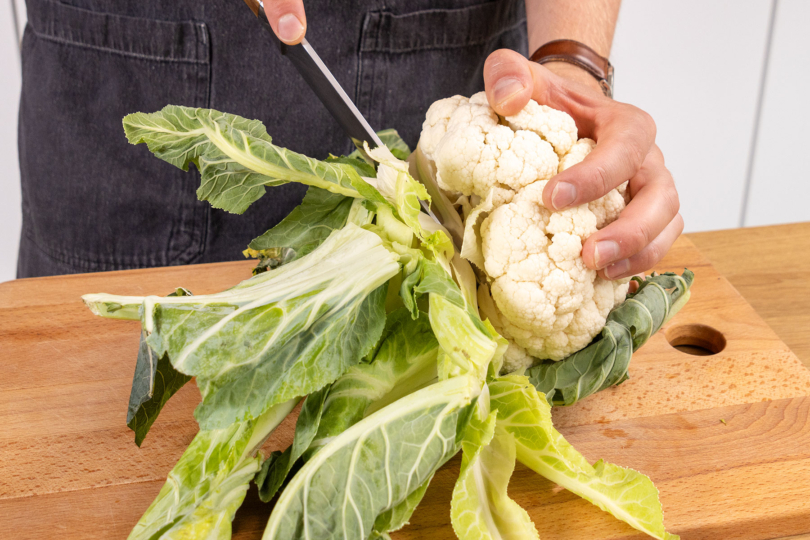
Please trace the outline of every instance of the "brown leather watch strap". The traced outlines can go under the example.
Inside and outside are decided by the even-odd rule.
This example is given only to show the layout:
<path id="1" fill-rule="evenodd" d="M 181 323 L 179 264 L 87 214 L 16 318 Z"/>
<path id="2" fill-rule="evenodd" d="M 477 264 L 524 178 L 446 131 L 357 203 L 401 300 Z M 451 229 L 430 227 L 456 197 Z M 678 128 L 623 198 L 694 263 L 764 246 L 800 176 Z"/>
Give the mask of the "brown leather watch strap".
<path id="1" fill-rule="evenodd" d="M 548 62 L 557 61 L 566 62 L 581 67 L 598 80 L 603 91 L 608 97 L 612 97 L 613 91 L 613 67 L 607 58 L 603 57 L 586 45 L 575 40 L 561 39 L 549 42 L 541 46 L 531 55 L 530 60 L 541 64 Z"/>

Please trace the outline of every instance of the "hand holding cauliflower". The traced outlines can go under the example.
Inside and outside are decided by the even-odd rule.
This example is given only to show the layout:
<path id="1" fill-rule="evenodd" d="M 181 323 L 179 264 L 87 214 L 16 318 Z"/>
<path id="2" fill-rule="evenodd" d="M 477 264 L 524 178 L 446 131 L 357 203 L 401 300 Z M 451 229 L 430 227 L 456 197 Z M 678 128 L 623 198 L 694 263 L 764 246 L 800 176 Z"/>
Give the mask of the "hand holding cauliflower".
<path id="1" fill-rule="evenodd" d="M 609 311 L 625 298 L 628 280 L 606 281 L 586 266 L 581 256 L 583 242 L 593 233 L 617 219 L 626 204 L 627 183 L 590 203 L 554 212 L 544 206 L 542 194 L 549 178 L 582 161 L 596 145 L 591 139 L 577 139 L 576 122 L 567 114 L 531 101 L 517 114 L 504 118 L 493 112 L 483 92 L 468 98 L 456 96 L 435 102 L 427 112 L 418 150 L 431 167 L 422 174 L 435 174 L 436 183 L 454 200 L 463 195 L 477 205 L 466 217 L 463 253 L 486 273 L 486 282 L 479 289 L 481 311 L 510 342 L 504 369 L 508 371 L 530 366 L 538 359 L 560 360 L 587 345 L 602 329 Z"/>

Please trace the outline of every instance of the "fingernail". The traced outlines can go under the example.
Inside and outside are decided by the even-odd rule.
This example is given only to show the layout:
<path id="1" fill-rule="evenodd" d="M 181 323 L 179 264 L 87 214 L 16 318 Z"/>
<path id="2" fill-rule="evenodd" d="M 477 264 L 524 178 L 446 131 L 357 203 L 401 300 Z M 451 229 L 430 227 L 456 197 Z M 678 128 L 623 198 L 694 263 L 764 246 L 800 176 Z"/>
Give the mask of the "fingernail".
<path id="1" fill-rule="evenodd" d="M 601 269 L 611 262 L 617 259 L 620 255 L 618 242 L 610 240 L 605 241 L 600 241 L 596 243 L 594 250 L 594 261 L 597 269 Z"/>
<path id="2" fill-rule="evenodd" d="M 630 265 L 629 261 L 627 259 L 623 259 L 605 268 L 604 272 L 608 279 L 614 279 L 629 271 Z"/>
<path id="3" fill-rule="evenodd" d="M 303 25 L 297 17 L 291 13 L 289 13 L 284 15 L 280 18 L 278 23 L 279 39 L 285 42 L 291 42 L 299 38 L 304 30 Z"/>
<path id="4" fill-rule="evenodd" d="M 552 193 L 552 204 L 555 210 L 560 210 L 565 208 L 572 204 L 576 199 L 577 195 L 577 191 L 575 186 L 569 183 L 562 182 L 557 183 Z"/>
<path id="5" fill-rule="evenodd" d="M 493 89 L 493 98 L 496 104 L 499 105 L 506 101 L 511 97 L 525 88 L 524 84 L 519 80 L 515 78 L 506 78 L 498 80 Z"/>

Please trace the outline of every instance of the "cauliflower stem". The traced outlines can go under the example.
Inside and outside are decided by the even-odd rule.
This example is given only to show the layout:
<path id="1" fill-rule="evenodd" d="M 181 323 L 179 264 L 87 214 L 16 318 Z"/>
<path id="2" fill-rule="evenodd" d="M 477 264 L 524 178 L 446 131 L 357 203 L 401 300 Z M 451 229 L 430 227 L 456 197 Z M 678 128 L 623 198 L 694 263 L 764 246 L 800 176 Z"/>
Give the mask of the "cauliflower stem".
<path id="1" fill-rule="evenodd" d="M 645 280 L 634 278 L 639 284 L 637 291 L 628 295 L 627 300 L 612 310 L 608 316 L 606 324 L 599 334 L 588 346 L 560 361 L 543 361 L 526 372 L 532 384 L 540 391 L 544 393 L 551 404 L 557 406 L 571 405 L 594 393 L 627 380 L 629 363 L 632 355 L 638 349 L 669 320 L 674 316 L 690 297 L 694 273 L 686 268 L 681 276 L 674 273 L 647 276 Z"/>

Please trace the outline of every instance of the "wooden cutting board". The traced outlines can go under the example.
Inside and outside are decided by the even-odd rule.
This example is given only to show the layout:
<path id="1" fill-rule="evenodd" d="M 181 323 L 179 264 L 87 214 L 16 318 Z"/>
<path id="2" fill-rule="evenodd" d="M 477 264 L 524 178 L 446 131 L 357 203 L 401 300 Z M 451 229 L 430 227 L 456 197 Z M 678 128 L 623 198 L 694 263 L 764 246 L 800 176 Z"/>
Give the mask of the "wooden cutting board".
<path id="1" fill-rule="evenodd" d="M 601 458 L 648 473 L 660 489 L 667 528 L 685 539 L 772 539 L 810 533 L 810 374 L 745 301 L 683 236 L 659 266 L 660 271 L 690 268 L 697 274 L 690 303 L 632 359 L 630 381 L 554 413 L 557 428 L 591 461 Z M 199 294 L 220 290 L 248 276 L 251 263 L 243 262 L 21 280 L 0 285 L 0 539 L 124 539 L 160 489 L 167 474 L 198 430 L 191 414 L 200 397 L 192 383 L 173 396 L 139 450 L 124 422 L 138 343 L 138 322 L 105 320 L 92 316 L 78 298 L 84 293 L 165 294 L 182 285 Z M 510 485 L 510 495 L 529 511 L 543 540 L 624 539 L 645 537 L 611 516 L 519 465 Z M 457 457 L 438 472 L 410 525 L 394 536 L 399 539 L 454 538 L 449 520 L 449 501 L 459 462 Z M 259 539 L 271 508 L 259 502 L 252 488 L 234 523 L 234 539 Z M 692 356 L 670 346 L 666 336 L 704 337 L 706 347 L 718 347 L 719 337 L 688 325 L 706 325 L 725 336 L 725 349 L 711 356 Z M 292 440 L 293 418 L 286 419 L 266 446 L 266 450 L 283 448 Z"/>

